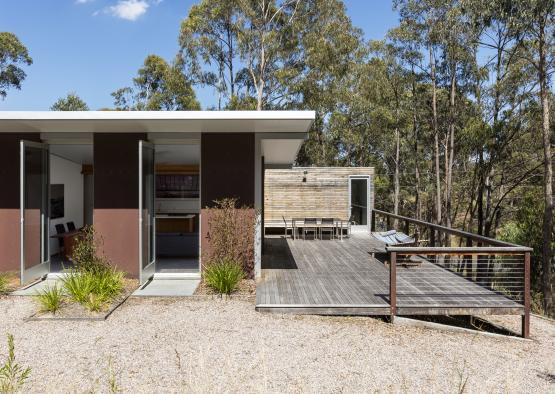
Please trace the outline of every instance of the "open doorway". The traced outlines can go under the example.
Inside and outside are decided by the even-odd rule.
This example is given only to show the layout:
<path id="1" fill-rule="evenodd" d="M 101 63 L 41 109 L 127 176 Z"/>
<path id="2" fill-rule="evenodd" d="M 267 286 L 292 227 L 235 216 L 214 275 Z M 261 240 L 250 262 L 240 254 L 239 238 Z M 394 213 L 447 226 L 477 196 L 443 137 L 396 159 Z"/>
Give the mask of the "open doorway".
<path id="1" fill-rule="evenodd" d="M 200 144 L 155 144 L 155 210 L 156 214 L 155 231 L 155 275 L 159 276 L 170 275 L 199 274 L 200 234 L 199 230 L 200 198 Z"/>
<path id="2" fill-rule="evenodd" d="M 72 266 L 71 257 L 80 230 L 86 225 L 92 225 L 93 211 L 93 144 L 49 144 L 49 159 L 50 163 L 49 176 L 49 213 L 50 217 L 49 232 L 50 273 L 59 273 Z"/>
<path id="3" fill-rule="evenodd" d="M 350 215 L 351 222 L 354 229 L 366 230 L 368 228 L 369 202 L 369 177 L 350 176 L 349 181 Z"/>

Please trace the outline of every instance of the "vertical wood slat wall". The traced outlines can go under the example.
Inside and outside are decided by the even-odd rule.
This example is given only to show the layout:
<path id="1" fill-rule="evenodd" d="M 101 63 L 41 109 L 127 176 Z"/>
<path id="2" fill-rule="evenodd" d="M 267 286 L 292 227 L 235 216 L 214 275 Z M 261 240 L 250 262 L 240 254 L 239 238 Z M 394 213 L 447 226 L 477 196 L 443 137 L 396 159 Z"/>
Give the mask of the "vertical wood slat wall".
<path id="1" fill-rule="evenodd" d="M 265 169 L 264 206 L 264 218 L 265 222 L 282 221 L 282 215 L 287 219 L 309 217 L 332 217 L 347 220 L 350 214 L 349 199 L 349 176 L 369 176 L 370 210 L 373 206 L 373 181 L 374 169 L 370 167 L 296 167 L 292 169 Z M 306 176 L 306 182 L 302 181 Z"/>

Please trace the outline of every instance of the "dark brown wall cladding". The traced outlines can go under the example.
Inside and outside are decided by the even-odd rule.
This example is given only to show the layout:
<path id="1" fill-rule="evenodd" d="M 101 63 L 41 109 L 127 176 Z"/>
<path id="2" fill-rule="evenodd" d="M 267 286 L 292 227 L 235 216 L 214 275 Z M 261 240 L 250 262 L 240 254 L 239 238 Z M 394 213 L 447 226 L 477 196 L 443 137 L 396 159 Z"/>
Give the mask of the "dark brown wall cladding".
<path id="1" fill-rule="evenodd" d="M 138 141 L 142 139 L 146 141 L 147 135 L 142 133 L 119 133 L 94 133 L 94 209 L 138 209 Z"/>
<path id="2" fill-rule="evenodd" d="M 10 134 L 0 134 L 0 209 L 19 209 L 19 191 L 20 168 L 20 141 L 24 140 L 40 142 L 40 133 Z"/>
<path id="3" fill-rule="evenodd" d="M 216 133 L 212 134 L 203 134 L 201 140 L 201 208 L 214 207 L 214 200 L 225 198 L 237 198 L 240 205 L 254 206 L 254 155 L 255 139 L 253 133 Z"/>
<path id="4" fill-rule="evenodd" d="M 5 271 L 18 271 L 20 266 L 20 212 L 19 208 L 20 178 L 20 140 L 40 141 L 40 133 L 13 134 L 9 133 L 3 134 L 0 133 L 0 253 L 0 272 Z"/>

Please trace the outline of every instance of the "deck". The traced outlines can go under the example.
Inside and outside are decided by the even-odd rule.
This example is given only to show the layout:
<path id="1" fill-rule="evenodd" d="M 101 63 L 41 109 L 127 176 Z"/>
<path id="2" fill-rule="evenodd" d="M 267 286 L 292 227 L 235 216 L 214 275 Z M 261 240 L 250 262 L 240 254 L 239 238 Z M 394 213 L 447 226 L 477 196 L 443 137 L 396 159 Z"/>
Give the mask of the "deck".
<path id="1" fill-rule="evenodd" d="M 283 313 L 348 315 L 390 315 L 389 292 L 389 267 L 372 256 L 384 247 L 367 233 L 353 233 L 350 237 L 342 240 L 294 240 L 282 237 L 266 237 L 262 264 L 262 275 L 257 286 L 256 309 L 260 311 Z M 522 314 L 523 306 L 497 292 L 493 291 L 425 259 L 419 267 L 397 267 L 397 315 L 421 314 Z"/>

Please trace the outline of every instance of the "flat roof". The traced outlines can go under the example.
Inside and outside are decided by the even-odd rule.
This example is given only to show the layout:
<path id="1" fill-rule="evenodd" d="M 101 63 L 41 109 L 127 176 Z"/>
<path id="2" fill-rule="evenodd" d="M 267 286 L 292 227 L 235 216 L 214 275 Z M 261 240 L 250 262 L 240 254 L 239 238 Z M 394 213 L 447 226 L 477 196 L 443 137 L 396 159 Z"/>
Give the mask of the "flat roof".
<path id="1" fill-rule="evenodd" d="M 70 132 L 75 133 L 88 132 L 145 132 L 149 133 L 168 132 L 204 133 L 227 132 L 284 133 L 306 133 L 315 119 L 315 111 L 0 111 L 0 132 L 12 132 L 16 133 L 35 132 L 45 133 L 52 132 Z"/>

